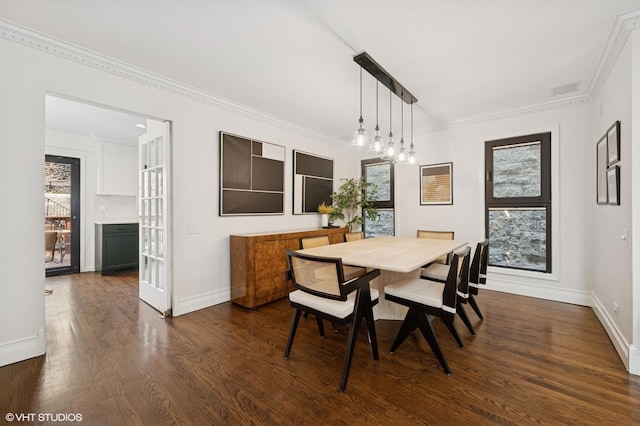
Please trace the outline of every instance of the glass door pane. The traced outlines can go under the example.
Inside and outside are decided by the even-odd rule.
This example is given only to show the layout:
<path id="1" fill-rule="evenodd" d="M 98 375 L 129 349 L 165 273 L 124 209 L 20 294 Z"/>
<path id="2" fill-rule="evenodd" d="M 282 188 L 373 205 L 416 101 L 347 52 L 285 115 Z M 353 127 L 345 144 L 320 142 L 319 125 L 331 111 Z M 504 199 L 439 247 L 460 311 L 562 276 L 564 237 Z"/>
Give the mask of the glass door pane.
<path id="1" fill-rule="evenodd" d="M 45 249 L 44 255 L 46 274 L 48 276 L 66 273 L 79 272 L 79 207 L 80 203 L 79 196 L 79 159 L 46 155 L 44 169 L 45 173 L 44 192 L 44 227 Z"/>

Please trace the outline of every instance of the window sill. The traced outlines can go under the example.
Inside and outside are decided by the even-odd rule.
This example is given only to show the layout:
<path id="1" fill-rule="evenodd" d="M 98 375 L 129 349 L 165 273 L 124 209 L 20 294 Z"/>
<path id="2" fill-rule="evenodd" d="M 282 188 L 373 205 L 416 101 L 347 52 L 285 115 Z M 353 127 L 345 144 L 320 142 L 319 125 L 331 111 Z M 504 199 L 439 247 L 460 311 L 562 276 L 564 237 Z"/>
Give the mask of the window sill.
<path id="1" fill-rule="evenodd" d="M 533 279 L 550 281 L 559 282 L 560 280 L 559 276 L 553 273 L 538 272 L 525 270 L 512 269 L 499 267 L 495 267 L 489 266 L 487 269 L 487 274 L 490 274 L 494 276 L 502 275 L 515 276 L 529 278 Z"/>

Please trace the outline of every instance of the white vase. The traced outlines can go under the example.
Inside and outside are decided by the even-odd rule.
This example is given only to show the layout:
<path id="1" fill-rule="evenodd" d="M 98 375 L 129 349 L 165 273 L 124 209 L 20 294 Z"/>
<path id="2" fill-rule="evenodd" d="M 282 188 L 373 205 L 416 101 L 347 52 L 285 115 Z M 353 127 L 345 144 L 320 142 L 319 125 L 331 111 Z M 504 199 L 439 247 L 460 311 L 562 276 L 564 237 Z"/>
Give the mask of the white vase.
<path id="1" fill-rule="evenodd" d="M 329 215 L 327 214 L 321 214 L 321 226 L 324 227 L 328 227 L 329 223 Z"/>

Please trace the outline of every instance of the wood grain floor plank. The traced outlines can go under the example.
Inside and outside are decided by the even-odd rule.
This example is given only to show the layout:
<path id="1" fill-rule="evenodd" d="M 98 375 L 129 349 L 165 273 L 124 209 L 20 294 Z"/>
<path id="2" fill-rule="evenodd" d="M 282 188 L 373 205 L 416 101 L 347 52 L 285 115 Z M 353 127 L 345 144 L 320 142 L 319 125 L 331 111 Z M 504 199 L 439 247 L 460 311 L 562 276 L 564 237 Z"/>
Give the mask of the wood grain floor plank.
<path id="1" fill-rule="evenodd" d="M 400 326 L 398 321 L 376 321 L 380 359 L 373 360 L 364 327 L 358 337 L 346 393 L 338 392 L 348 328 L 319 337 L 314 319 L 301 321 L 289 360 L 282 358 L 292 312 L 286 299 L 251 310 L 227 303 L 166 320 L 138 298 L 136 273 L 105 277 L 92 273 L 47 278 L 47 287 L 55 291 L 47 297 L 47 355 L 0 368 L 0 410 L 6 413 L 82 413 L 83 423 L 102 425 L 190 424 L 237 425 L 398 424 L 472 424 L 619 425 L 640 424 L 640 377 L 628 375 L 597 318 L 590 308 L 482 290 L 478 300 L 486 319 L 482 321 L 467 309 L 478 335 L 471 336 L 461 322 L 456 322 L 466 348 L 460 349 L 441 322 L 434 321 L 434 329 L 454 374 L 447 376 L 420 333 L 410 336 L 392 355 L 388 351 Z"/>

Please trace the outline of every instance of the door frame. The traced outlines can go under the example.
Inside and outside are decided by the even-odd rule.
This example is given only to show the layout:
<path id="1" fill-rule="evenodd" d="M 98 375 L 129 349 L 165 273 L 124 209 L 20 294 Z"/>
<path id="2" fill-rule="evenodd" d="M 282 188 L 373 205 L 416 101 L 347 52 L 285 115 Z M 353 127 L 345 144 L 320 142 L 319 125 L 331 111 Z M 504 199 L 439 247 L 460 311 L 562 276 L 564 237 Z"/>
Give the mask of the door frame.
<path id="1" fill-rule="evenodd" d="M 56 154 L 46 153 L 44 163 L 49 162 L 55 162 L 71 165 L 71 188 L 70 201 L 71 231 L 70 236 L 71 252 L 69 253 L 70 265 L 48 268 L 45 267 L 45 275 L 46 277 L 80 272 L 80 262 L 82 226 L 83 197 L 82 196 L 82 159 L 77 156 L 73 156 Z"/>

